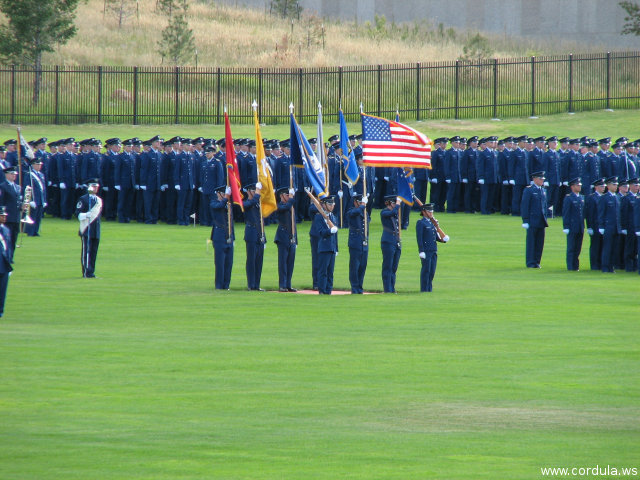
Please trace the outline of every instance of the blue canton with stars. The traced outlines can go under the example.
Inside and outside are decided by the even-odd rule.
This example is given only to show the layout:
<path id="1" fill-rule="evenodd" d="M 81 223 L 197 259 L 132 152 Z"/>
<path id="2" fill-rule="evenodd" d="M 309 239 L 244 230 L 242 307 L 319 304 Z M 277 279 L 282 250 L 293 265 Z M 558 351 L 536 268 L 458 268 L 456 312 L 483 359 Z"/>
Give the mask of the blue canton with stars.
<path id="1" fill-rule="evenodd" d="M 363 134 L 363 140 L 376 141 L 392 141 L 389 123 L 383 119 L 366 116 L 362 116 Z"/>

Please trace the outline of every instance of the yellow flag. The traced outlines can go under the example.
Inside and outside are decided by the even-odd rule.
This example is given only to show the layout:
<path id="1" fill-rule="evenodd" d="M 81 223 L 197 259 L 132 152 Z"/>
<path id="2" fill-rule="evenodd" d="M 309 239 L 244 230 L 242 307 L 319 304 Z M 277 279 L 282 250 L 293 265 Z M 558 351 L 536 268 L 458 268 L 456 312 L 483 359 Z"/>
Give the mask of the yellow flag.
<path id="1" fill-rule="evenodd" d="M 254 108 L 255 137 L 256 145 L 256 161 L 258 172 L 258 181 L 262 184 L 261 197 L 261 202 L 262 216 L 265 218 L 277 210 L 277 206 L 273 184 L 272 180 L 270 167 L 266 158 L 258 120 L 257 112 Z"/>

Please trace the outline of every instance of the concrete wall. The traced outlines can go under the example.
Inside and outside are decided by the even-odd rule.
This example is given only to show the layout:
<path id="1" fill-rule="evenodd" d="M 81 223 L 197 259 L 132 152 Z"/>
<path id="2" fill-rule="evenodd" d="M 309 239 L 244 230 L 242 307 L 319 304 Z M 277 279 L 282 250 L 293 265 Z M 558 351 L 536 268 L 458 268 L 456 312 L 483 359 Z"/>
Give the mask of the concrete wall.
<path id="1" fill-rule="evenodd" d="M 376 14 L 398 22 L 410 22 L 423 19 L 461 29 L 470 29 L 494 33 L 528 37 L 539 40 L 546 40 L 556 38 L 587 45 L 605 50 L 628 49 L 640 50 L 640 37 L 620 34 L 623 27 L 625 12 L 618 4 L 620 0 L 301 0 L 301 4 L 305 9 L 326 17 L 341 18 L 362 22 L 373 20 Z M 217 0 L 221 4 L 253 6 L 264 10 L 269 4 L 269 0 Z"/>

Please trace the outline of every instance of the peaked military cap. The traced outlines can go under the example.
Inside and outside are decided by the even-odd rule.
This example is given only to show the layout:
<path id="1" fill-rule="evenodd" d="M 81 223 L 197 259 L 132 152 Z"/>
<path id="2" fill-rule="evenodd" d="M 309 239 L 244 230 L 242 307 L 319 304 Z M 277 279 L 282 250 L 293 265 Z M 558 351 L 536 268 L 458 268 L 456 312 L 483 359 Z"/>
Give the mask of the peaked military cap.
<path id="1" fill-rule="evenodd" d="M 548 143 L 549 142 L 556 142 L 558 141 L 558 137 L 556 136 L 551 136 L 546 139 Z"/>
<path id="2" fill-rule="evenodd" d="M 3 169 L 4 173 L 10 173 L 17 174 L 18 172 L 17 167 L 13 166 L 10 166 Z"/>
<path id="3" fill-rule="evenodd" d="M 14 145 L 18 144 L 16 139 L 8 139 L 10 140 L 6 140 L 4 143 L 5 146 Z"/>
<path id="4" fill-rule="evenodd" d="M 290 187 L 280 187 L 276 192 L 277 195 L 284 194 L 288 194 L 289 188 Z"/>
<path id="5" fill-rule="evenodd" d="M 133 144 L 133 139 L 127 139 L 122 142 L 122 145 L 127 146 L 132 146 Z"/>
<path id="6" fill-rule="evenodd" d="M 632 185 L 636 185 L 640 184 L 640 179 L 638 177 L 634 177 L 630 179 L 629 180 L 629 184 Z"/>
<path id="7" fill-rule="evenodd" d="M 546 138 L 545 136 L 541 136 L 534 138 L 533 141 L 536 142 L 543 142 L 547 139 Z"/>
<path id="8" fill-rule="evenodd" d="M 34 144 L 37 145 L 44 143 L 46 144 L 46 143 L 48 139 L 45 137 L 43 137 L 34 141 Z"/>
<path id="9" fill-rule="evenodd" d="M 598 141 L 599 144 L 610 144 L 611 142 L 611 137 L 606 137 L 599 140 Z"/>
<path id="10" fill-rule="evenodd" d="M 158 141 L 162 140 L 161 139 L 159 135 L 156 135 L 154 136 L 148 140 L 151 143 Z"/>
<path id="11" fill-rule="evenodd" d="M 425 203 L 421 206 L 421 210 L 434 212 L 434 204 L 432 203 Z"/>
<path id="12" fill-rule="evenodd" d="M 606 179 L 604 178 L 600 178 L 598 179 L 591 183 L 592 186 L 604 186 L 606 182 Z"/>
<path id="13" fill-rule="evenodd" d="M 358 193 L 357 194 L 353 194 L 352 197 L 353 200 L 360 202 L 362 201 L 363 195 Z"/>
<path id="14" fill-rule="evenodd" d="M 526 135 L 521 135 L 523 136 L 516 137 L 515 140 L 515 141 L 519 143 L 521 142 L 525 142 L 525 144 L 528 140 L 528 136 Z"/>
<path id="15" fill-rule="evenodd" d="M 628 142 L 628 138 L 623 136 L 623 137 L 618 138 L 616 141 L 616 143 L 623 143 Z"/>
<path id="16" fill-rule="evenodd" d="M 388 195 L 384 196 L 384 201 L 387 202 L 394 202 L 397 200 L 397 196 L 395 195 Z"/>
<path id="17" fill-rule="evenodd" d="M 8 215 L 7 211 L 7 207 L 3 205 L 4 206 L 0 206 L 0 216 L 6 216 Z"/>
<path id="18" fill-rule="evenodd" d="M 328 195 L 324 197 L 319 200 L 323 203 L 332 204 L 336 203 L 335 202 L 335 197 L 332 195 Z"/>
<path id="19" fill-rule="evenodd" d="M 563 137 L 557 140 L 561 143 L 567 143 L 569 142 L 569 138 L 567 137 Z"/>
<path id="20" fill-rule="evenodd" d="M 545 172 L 543 171 L 539 171 L 531 174 L 531 178 L 544 178 Z"/>
<path id="21" fill-rule="evenodd" d="M 581 139 L 575 138 L 574 139 L 570 139 L 568 143 L 571 145 L 579 145 L 581 143 L 580 140 Z"/>
<path id="22" fill-rule="evenodd" d="M 616 176 L 612 176 L 607 178 L 606 177 L 605 183 L 608 184 L 612 183 L 617 184 L 618 182 L 618 177 Z"/>
<path id="23" fill-rule="evenodd" d="M 176 143 L 180 143 L 182 142 L 182 138 L 180 136 L 177 136 L 173 137 L 166 142 L 164 143 L 172 144 Z"/>
<path id="24" fill-rule="evenodd" d="M 572 179 L 568 182 L 569 184 L 570 185 L 574 185 L 581 184 L 581 178 L 579 177 L 577 177 Z"/>
<path id="25" fill-rule="evenodd" d="M 105 143 L 105 145 L 109 146 L 114 145 L 119 145 L 123 142 L 121 142 L 120 138 L 114 137 L 116 138 L 111 138 L 106 140 Z"/>
<path id="26" fill-rule="evenodd" d="M 333 144 L 339 141 L 339 135 L 335 134 L 337 135 L 333 135 L 328 138 L 328 141 Z"/>

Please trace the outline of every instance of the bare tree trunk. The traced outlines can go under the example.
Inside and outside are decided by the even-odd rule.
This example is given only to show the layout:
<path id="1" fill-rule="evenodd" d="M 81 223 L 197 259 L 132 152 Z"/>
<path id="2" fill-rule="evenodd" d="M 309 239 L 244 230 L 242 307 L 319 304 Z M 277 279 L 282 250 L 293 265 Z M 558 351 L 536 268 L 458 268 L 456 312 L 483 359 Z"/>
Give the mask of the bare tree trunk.
<path id="1" fill-rule="evenodd" d="M 38 106 L 40 90 L 42 73 L 42 54 L 37 52 L 35 60 L 35 71 L 33 89 L 33 96 L 32 101 L 34 106 Z"/>

